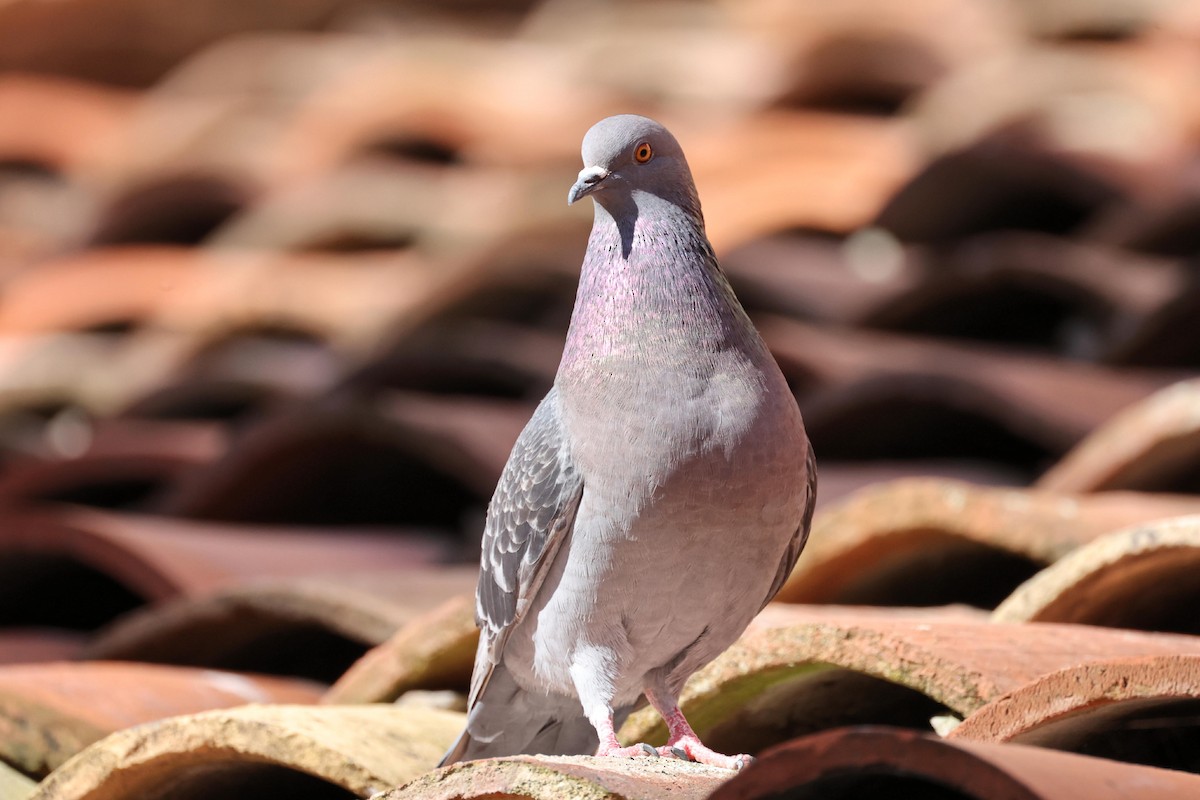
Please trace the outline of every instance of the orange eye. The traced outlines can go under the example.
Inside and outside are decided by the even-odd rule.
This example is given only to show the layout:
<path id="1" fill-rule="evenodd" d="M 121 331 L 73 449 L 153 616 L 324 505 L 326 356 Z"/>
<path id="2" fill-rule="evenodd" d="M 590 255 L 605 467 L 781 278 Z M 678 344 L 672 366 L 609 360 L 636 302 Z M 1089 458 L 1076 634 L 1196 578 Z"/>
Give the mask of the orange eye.
<path id="1" fill-rule="evenodd" d="M 649 161 L 653 154 L 651 146 L 648 142 L 643 142 L 636 148 L 634 156 L 637 163 L 643 164 Z"/>

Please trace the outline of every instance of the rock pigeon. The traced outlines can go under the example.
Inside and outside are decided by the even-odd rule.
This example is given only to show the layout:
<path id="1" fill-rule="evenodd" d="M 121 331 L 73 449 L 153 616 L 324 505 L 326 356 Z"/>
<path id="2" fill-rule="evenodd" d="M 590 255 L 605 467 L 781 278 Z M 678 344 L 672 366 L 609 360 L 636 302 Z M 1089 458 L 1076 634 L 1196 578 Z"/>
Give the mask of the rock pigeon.
<path id="1" fill-rule="evenodd" d="M 594 199 L 594 219 L 562 359 L 553 385 L 520 434 L 488 507 L 475 612 L 481 633 L 470 690 L 467 728 L 441 763 L 523 753 L 679 757 L 733 770 L 751 761 L 749 755 L 726 756 L 704 746 L 677 705 L 685 679 L 730 646 L 789 576 L 807 538 L 817 489 L 815 464 L 797 404 L 779 368 L 730 288 L 707 239 L 697 193 L 681 147 L 664 126 L 644 117 L 620 114 L 595 124 L 582 141 L 583 168 L 567 200 Z M 666 747 L 622 746 L 613 733 L 643 695 L 665 719 L 670 733 Z"/>

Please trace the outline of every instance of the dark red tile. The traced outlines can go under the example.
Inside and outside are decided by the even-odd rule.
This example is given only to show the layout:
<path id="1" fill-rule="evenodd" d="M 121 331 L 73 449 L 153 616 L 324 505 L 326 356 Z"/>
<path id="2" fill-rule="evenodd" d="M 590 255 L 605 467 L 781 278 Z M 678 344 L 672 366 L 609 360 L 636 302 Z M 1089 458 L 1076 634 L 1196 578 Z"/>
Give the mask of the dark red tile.
<path id="1" fill-rule="evenodd" d="M 943 741 L 928 735 L 886 728 L 847 728 L 818 734 L 781 745 L 711 795 L 712 800 L 747 800 L 776 797 L 787 790 L 824 796 L 845 796 L 865 792 L 897 796 L 950 796 L 972 798 L 1010 798 L 1022 800 L 1053 800 L 1082 797 L 1116 800 L 1133 796 L 1154 800 L 1189 796 L 1200 790 L 1200 777 L 1183 773 L 1022 746 Z"/>

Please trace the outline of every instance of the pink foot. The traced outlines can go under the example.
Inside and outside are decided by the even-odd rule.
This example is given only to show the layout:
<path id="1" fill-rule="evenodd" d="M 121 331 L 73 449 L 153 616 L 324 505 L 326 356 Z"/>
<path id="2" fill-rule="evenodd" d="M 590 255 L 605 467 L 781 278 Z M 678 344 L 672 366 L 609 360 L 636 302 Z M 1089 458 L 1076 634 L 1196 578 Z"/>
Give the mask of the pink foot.
<path id="1" fill-rule="evenodd" d="M 699 763 L 735 771 L 739 771 L 754 762 L 754 758 L 746 754 L 730 756 L 719 753 L 707 747 L 695 735 L 681 737 L 665 747 L 659 749 L 659 753 L 665 756 L 669 754 L 674 757 Z"/>
<path id="2" fill-rule="evenodd" d="M 647 744 L 638 744 L 627 747 L 622 747 L 614 740 L 599 747 L 596 754 L 598 756 L 623 758 L 646 757 L 656 757 L 660 756 L 660 751 Z"/>

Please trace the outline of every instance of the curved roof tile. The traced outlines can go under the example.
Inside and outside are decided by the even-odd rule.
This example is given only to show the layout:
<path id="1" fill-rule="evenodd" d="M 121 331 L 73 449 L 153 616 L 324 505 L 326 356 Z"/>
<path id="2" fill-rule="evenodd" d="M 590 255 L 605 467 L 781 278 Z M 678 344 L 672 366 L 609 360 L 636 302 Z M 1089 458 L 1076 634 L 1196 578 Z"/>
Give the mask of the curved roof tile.
<path id="1" fill-rule="evenodd" d="M 472 670 L 479 634 L 474 617 L 475 608 L 473 595 L 463 595 L 452 599 L 408 622 L 389 639 L 368 652 L 332 686 L 323 699 L 327 703 L 370 703 L 392 701 L 412 689 L 449 688 L 466 690 Z"/>
<path id="2" fill-rule="evenodd" d="M 949 733 L 949 740 L 1011 742 L 1174 769 L 1197 772 L 1194 730 L 1188 723 L 1200 708 L 1200 657 L 1194 654 L 1141 657 L 1117 657 L 1070 667 L 1039 678 L 996 699 L 971 714 Z"/>
<path id="3" fill-rule="evenodd" d="M 155 795 L 205 796 L 214 784 L 228 787 L 227 797 L 248 800 L 253 797 L 317 791 L 331 797 L 333 787 L 363 800 L 430 770 L 462 728 L 464 715 L 438 710 L 384 706 L 309 707 L 290 705 L 257 705 L 170 718 L 151 726 L 136 726 L 118 732 L 94 744 L 43 780 L 30 800 L 133 800 Z"/>
<path id="4" fill-rule="evenodd" d="M 723 769 L 673 760 L 645 758 L 620 759 L 579 756 L 515 756 L 504 758 L 460 763 L 422 776 L 406 785 L 384 795 L 378 800 L 482 800 L 501 797 L 511 800 L 656 800 L 667 797 L 680 800 L 702 800 L 733 774 Z"/>
<path id="5" fill-rule="evenodd" d="M 1161 491 L 1195 490 L 1200 487 L 1200 380 L 1188 380 L 1171 385 L 1115 414 L 1080 443 L 1042 476 L 1038 483 L 1041 488 L 1057 491 L 1080 492 L 1121 489 Z"/>
<path id="6" fill-rule="evenodd" d="M 1191 796 L 1200 790 L 1200 778 L 1193 775 L 1024 746 L 942 740 L 910 731 L 881 728 L 847 728 L 815 734 L 783 745 L 764 754 L 760 761 L 713 793 L 710 800 L 767 800 L 789 790 L 808 796 L 951 796 L 965 800 L 1059 800 L 1084 797 L 1100 800 L 1123 800 L 1133 795 L 1146 800 L 1163 800 Z"/>
<path id="7" fill-rule="evenodd" d="M 941 602 L 968 602 L 993 606 L 1042 566 L 1054 562 L 1085 543 L 1124 525 L 1200 511 L 1200 501 L 1184 496 L 1160 496 L 1125 493 L 1073 495 L 1041 491 L 989 488 L 946 479 L 910 478 L 868 487 L 817 513 L 806 550 L 777 599 L 786 602 L 826 602 L 919 605 Z"/>
<path id="8" fill-rule="evenodd" d="M 0 725 L 6 732 L 0 739 L 0 759 L 30 775 L 39 777 L 56 768 L 84 748 L 111 733 L 170 716 L 253 703 L 311 703 L 317 699 L 318 687 L 306 682 L 223 672 L 138 664 L 97 662 L 85 664 L 59 663 L 0 667 Z"/>
<path id="9" fill-rule="evenodd" d="M 1195 634 L 1200 633 L 1200 623 L 1194 611 L 1200 599 L 1200 588 L 1193 579 L 1200 567 L 1200 516 L 1194 515 L 1150 521 L 1097 538 L 1029 578 L 995 609 L 994 620 L 1008 622 L 1064 622 Z"/>
<path id="10" fill-rule="evenodd" d="M 347 573 L 276 580 L 254 580 L 201 595 L 161 603 L 128 613 L 97 634 L 80 655 L 85 658 L 179 664 L 273 674 L 300 675 L 332 683 L 369 647 L 380 644 L 419 615 L 449 597 L 472 589 L 477 574 L 474 567 Z"/>
<path id="11" fill-rule="evenodd" d="M 966 716 L 996 698 L 1050 672 L 1081 663 L 1101 661 L 1118 655 L 1139 656 L 1200 653 L 1200 638 L 1160 634 L 1143 634 L 1082 626 L 996 624 L 955 613 L 947 617 L 845 608 L 833 613 L 775 604 L 726 652 L 694 675 L 685 686 L 679 702 L 695 729 L 710 746 L 722 752 L 755 752 L 799 734 L 852 723 L 892 724 L 927 730 L 932 716 Z M 634 712 L 621 731 L 628 741 L 665 742 L 665 726 L 652 708 Z"/>
<path id="12" fill-rule="evenodd" d="M 444 549 L 428 540 L 371 532 L 329 529 L 323 530 L 204 524 L 163 517 L 127 515 L 70 507 L 58 509 L 6 513 L 0 526 L 0 562 L 19 570 L 38 557 L 68 559 L 107 576 L 144 601 L 209 591 L 221 585 L 254 577 L 311 575 L 330 571 L 412 567 L 439 557 Z M 17 593 L 9 602 L 19 609 L 21 585 L 10 581 L 6 588 Z"/>

